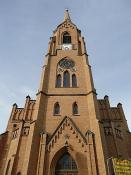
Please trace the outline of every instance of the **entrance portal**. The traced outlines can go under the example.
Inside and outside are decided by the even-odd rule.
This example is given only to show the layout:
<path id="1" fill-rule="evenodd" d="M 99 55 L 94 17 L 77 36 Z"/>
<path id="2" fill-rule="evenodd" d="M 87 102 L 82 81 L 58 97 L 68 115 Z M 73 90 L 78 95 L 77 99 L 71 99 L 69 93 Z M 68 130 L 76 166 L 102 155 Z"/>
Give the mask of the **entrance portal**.
<path id="1" fill-rule="evenodd" d="M 75 162 L 69 154 L 70 153 L 65 153 L 65 154 L 61 156 L 56 165 L 55 171 L 55 175 L 77 175 L 78 173 L 77 166 Z"/>

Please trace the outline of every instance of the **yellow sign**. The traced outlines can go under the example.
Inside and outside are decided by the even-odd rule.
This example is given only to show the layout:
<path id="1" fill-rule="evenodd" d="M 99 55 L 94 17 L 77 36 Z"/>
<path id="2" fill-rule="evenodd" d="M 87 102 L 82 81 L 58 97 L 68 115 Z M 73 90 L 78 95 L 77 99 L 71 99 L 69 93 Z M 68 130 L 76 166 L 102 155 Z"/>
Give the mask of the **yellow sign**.
<path id="1" fill-rule="evenodd" d="M 131 160 L 124 160 L 116 158 L 114 158 L 112 159 L 113 163 L 113 166 L 115 175 L 131 175 Z"/>

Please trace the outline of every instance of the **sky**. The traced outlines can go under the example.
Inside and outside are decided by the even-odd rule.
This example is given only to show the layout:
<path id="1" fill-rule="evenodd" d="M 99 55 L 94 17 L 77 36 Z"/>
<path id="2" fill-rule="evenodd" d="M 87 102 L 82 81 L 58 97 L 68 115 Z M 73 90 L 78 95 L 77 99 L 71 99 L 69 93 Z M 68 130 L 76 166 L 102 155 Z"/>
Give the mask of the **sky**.
<path id="1" fill-rule="evenodd" d="M 102 98 L 106 95 L 108 95 L 110 100 L 111 106 L 116 106 L 119 102 L 123 104 L 124 111 L 128 122 L 129 127 L 131 130 L 131 58 L 130 54 L 131 48 L 131 0 L 60 0 L 1 0 L 0 3 L 0 133 L 5 131 L 12 107 L 12 104 L 17 103 L 19 107 L 23 107 L 27 95 L 30 95 L 34 99 L 36 98 L 36 94 L 39 87 L 41 70 L 44 63 L 44 54 L 46 56 L 49 39 L 52 35 L 52 31 L 63 21 L 64 11 L 68 8 L 70 12 L 71 19 L 77 26 L 81 30 L 86 42 L 86 45 L 89 57 L 89 61 L 92 68 L 95 87 L 98 94 L 98 98 Z"/>

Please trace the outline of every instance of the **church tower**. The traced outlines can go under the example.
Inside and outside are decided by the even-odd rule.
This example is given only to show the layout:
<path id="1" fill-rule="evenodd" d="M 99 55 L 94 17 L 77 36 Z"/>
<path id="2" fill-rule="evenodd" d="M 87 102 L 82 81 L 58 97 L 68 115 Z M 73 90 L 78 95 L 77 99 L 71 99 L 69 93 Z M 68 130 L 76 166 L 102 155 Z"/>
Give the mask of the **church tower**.
<path id="1" fill-rule="evenodd" d="M 115 107 L 110 107 L 108 95 L 103 98 L 105 99 L 97 99 L 97 94 L 93 82 L 91 67 L 88 60 L 88 55 L 85 44 L 84 39 L 81 35 L 81 31 L 77 27 L 71 20 L 68 10 L 66 9 L 63 22 L 53 31 L 53 35 L 50 39 L 48 47 L 48 51 L 45 57 L 45 63 L 42 68 L 41 80 L 36 100 L 32 100 L 28 95 L 26 99 L 24 108 L 19 108 L 16 103 L 13 106 L 6 132 L 0 135 L 0 174 L 3 175 L 107 175 L 108 171 L 107 160 L 111 157 L 116 157 L 131 158 L 131 152 L 130 148 L 131 140 L 131 135 L 129 131 L 122 107 L 120 103 Z"/>

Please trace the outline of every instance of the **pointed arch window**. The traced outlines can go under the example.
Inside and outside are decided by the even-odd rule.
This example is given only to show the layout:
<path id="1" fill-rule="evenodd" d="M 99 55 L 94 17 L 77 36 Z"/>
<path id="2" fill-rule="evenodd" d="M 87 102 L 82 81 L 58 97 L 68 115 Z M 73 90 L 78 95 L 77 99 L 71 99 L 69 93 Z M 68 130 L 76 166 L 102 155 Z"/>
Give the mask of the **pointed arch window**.
<path id="1" fill-rule="evenodd" d="M 78 106 L 76 102 L 74 102 L 72 108 L 73 115 L 78 115 Z"/>
<path id="2" fill-rule="evenodd" d="M 54 115 L 60 115 L 60 106 L 58 102 L 56 104 L 55 102 L 54 109 Z"/>
<path id="3" fill-rule="evenodd" d="M 67 88 L 70 87 L 70 75 L 68 71 L 66 71 L 64 72 L 63 83 L 63 87 Z"/>
<path id="4" fill-rule="evenodd" d="M 61 157 L 60 158 L 57 163 L 56 166 L 55 170 L 55 174 L 60 174 L 58 175 L 63 174 L 65 174 L 61 172 L 64 172 L 68 174 L 68 170 L 72 175 L 72 173 L 75 174 L 73 173 L 77 174 L 78 172 L 76 163 L 73 158 L 68 154 L 70 153 L 66 153 Z"/>
<path id="5" fill-rule="evenodd" d="M 57 75 L 56 80 L 56 88 L 62 87 L 61 86 L 61 75 L 59 75 L 61 74 Z"/>
<path id="6" fill-rule="evenodd" d="M 63 44 L 71 44 L 71 37 L 69 33 L 67 32 L 66 31 L 63 35 Z"/>
<path id="7" fill-rule="evenodd" d="M 75 74 L 73 74 L 72 77 L 72 87 L 77 87 L 77 78 Z"/>

